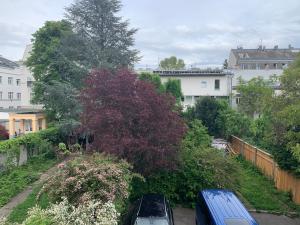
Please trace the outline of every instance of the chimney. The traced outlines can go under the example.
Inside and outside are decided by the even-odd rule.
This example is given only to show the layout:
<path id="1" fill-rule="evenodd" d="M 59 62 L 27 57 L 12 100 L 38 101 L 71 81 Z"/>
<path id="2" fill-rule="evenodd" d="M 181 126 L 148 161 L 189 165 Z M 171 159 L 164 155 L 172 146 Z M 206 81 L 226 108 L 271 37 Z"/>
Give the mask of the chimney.
<path id="1" fill-rule="evenodd" d="M 288 49 L 293 49 L 293 48 L 290 43 L 288 46 Z"/>

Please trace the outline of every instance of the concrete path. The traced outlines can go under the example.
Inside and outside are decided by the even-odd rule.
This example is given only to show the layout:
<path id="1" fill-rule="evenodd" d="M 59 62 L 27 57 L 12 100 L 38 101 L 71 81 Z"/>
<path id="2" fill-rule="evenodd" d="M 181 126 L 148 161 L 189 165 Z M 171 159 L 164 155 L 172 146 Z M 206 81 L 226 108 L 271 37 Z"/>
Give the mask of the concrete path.
<path id="1" fill-rule="evenodd" d="M 277 215 L 262 213 L 251 213 L 260 225 L 300 225 L 300 218 L 294 218 L 294 219 L 281 215 Z M 195 210 L 191 209 L 181 208 L 176 208 L 173 210 L 174 216 L 175 225 L 195 225 Z"/>
<path id="2" fill-rule="evenodd" d="M 6 217 L 10 214 L 14 207 L 15 207 L 24 201 L 31 193 L 33 189 L 33 187 L 46 181 L 50 175 L 54 173 L 56 171 L 57 167 L 57 165 L 54 166 L 48 170 L 46 172 L 42 173 L 38 181 L 35 182 L 29 186 L 24 190 L 20 193 L 11 199 L 7 204 L 0 208 L 0 218 L 2 217 Z"/>

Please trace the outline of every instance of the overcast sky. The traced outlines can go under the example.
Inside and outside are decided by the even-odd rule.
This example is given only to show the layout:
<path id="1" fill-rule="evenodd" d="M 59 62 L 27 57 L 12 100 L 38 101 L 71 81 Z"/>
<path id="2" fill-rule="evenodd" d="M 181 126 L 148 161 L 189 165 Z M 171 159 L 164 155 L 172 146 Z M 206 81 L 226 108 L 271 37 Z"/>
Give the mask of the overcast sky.
<path id="1" fill-rule="evenodd" d="M 122 0 L 123 6 L 121 14 L 125 19 L 129 19 L 131 27 L 140 29 L 136 35 L 136 48 L 140 50 L 142 58 L 139 65 L 156 65 L 159 59 L 173 55 L 182 58 L 189 64 L 222 64 L 224 59 L 228 57 L 230 49 L 239 45 L 250 48 L 255 48 L 262 42 L 267 48 L 276 45 L 280 47 L 287 47 L 289 43 L 296 47 L 300 47 L 300 0 L 180 0 Z M 0 0 L 0 55 L 12 60 L 17 60 L 21 58 L 26 45 L 30 43 L 31 35 L 48 20 L 61 20 L 64 16 L 64 8 L 74 1 L 72 0 Z"/>

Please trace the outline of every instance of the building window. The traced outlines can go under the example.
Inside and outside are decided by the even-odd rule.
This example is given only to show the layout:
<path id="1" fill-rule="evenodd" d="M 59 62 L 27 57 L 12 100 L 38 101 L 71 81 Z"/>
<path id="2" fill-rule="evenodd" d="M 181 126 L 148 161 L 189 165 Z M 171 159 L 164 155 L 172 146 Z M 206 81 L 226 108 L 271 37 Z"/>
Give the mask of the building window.
<path id="1" fill-rule="evenodd" d="M 2 100 L 2 92 L 0 92 L 0 100 Z"/>
<path id="2" fill-rule="evenodd" d="M 21 106 L 17 106 L 17 109 L 21 109 Z"/>
<path id="3" fill-rule="evenodd" d="M 236 105 L 240 104 L 240 97 L 236 97 Z"/>
<path id="4" fill-rule="evenodd" d="M 19 86 L 21 85 L 21 80 L 20 79 L 16 79 L 16 85 Z"/>
<path id="5" fill-rule="evenodd" d="M 274 69 L 277 69 L 277 63 L 274 63 Z"/>
<path id="6" fill-rule="evenodd" d="M 9 100 L 13 100 L 13 92 L 8 92 L 8 98 Z"/>
<path id="7" fill-rule="evenodd" d="M 217 79 L 215 81 L 215 90 L 219 90 L 220 88 L 220 81 L 221 80 Z"/>
<path id="8" fill-rule="evenodd" d="M 2 84 L 2 76 L 0 76 L 0 84 Z"/>
<path id="9" fill-rule="evenodd" d="M 8 77 L 8 84 L 11 85 L 12 85 L 13 81 L 13 78 L 12 77 Z"/>
<path id="10" fill-rule="evenodd" d="M 185 102 L 188 103 L 192 103 L 192 96 L 185 96 Z"/>
<path id="11" fill-rule="evenodd" d="M 9 106 L 9 109 L 13 109 L 14 107 L 13 106 Z"/>
<path id="12" fill-rule="evenodd" d="M 17 99 L 20 100 L 21 100 L 21 93 L 17 93 Z"/>
<path id="13" fill-rule="evenodd" d="M 201 81 L 201 88 L 207 88 L 207 81 Z"/>

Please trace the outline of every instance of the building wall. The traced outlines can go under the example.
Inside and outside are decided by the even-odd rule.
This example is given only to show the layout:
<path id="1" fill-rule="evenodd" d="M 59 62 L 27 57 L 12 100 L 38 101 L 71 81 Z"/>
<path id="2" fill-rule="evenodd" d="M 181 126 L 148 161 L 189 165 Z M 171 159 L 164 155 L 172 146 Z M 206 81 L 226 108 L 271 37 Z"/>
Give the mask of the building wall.
<path id="1" fill-rule="evenodd" d="M 249 70 L 231 69 L 233 70 L 229 70 L 234 74 L 233 81 L 233 86 L 236 86 L 238 83 L 238 78 L 241 77 L 245 80 L 248 81 L 255 77 L 261 76 L 262 77 L 265 79 L 269 79 L 269 77 L 275 75 L 279 76 L 282 75 L 283 71 L 282 69 L 276 70 L 266 70 L 268 69 L 262 70 Z"/>
<path id="2" fill-rule="evenodd" d="M 190 105 L 194 105 L 198 97 L 208 96 L 215 97 L 229 97 L 231 92 L 231 77 L 229 76 L 187 76 L 185 77 L 181 76 L 167 77 L 161 76 L 161 79 L 164 84 L 168 79 L 177 79 L 181 81 L 181 87 L 184 98 L 183 105 L 186 106 Z M 220 89 L 218 90 L 215 89 L 215 80 L 220 80 Z"/>
<path id="3" fill-rule="evenodd" d="M 30 108 L 41 108 L 41 106 L 36 105 L 32 105 L 30 102 L 31 98 L 32 88 L 29 84 L 33 84 L 27 81 L 33 81 L 34 79 L 28 68 L 24 65 L 23 61 L 25 61 L 28 56 L 31 46 L 27 46 L 24 56 L 21 62 L 18 62 L 19 66 L 13 69 L 6 67 L 0 67 L 0 75 L 1 79 L 0 88 L 0 109 L 7 109 Z M 12 99 L 9 99 L 8 92 L 12 92 Z M 12 83 L 10 85 L 8 82 L 9 77 L 12 79 Z M 21 99 L 18 99 L 18 93 L 22 94 L 21 95 Z M 20 80 L 19 84 L 17 84 L 17 80 Z M 2 93 L 2 99 L 1 96 L 1 91 Z"/>

